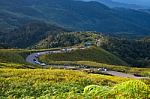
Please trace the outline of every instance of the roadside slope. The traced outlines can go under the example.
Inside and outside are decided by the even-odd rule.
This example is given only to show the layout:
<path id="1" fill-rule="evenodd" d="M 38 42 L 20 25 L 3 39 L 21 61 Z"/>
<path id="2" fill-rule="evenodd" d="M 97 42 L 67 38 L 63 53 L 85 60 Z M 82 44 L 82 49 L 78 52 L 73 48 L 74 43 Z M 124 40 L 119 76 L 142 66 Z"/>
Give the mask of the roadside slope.
<path id="1" fill-rule="evenodd" d="M 26 62 L 25 59 L 29 54 L 35 52 L 35 51 L 28 50 L 18 49 L 0 49 L 0 68 L 35 68 L 35 67 Z"/>
<path id="2" fill-rule="evenodd" d="M 116 56 L 101 48 L 92 47 L 92 48 L 87 49 L 83 50 L 79 50 L 73 51 L 66 53 L 49 54 L 43 55 L 39 57 L 40 61 L 47 63 L 49 63 L 51 61 L 91 61 L 100 63 L 104 63 L 114 65 L 127 65 L 127 63 L 117 57 Z"/>

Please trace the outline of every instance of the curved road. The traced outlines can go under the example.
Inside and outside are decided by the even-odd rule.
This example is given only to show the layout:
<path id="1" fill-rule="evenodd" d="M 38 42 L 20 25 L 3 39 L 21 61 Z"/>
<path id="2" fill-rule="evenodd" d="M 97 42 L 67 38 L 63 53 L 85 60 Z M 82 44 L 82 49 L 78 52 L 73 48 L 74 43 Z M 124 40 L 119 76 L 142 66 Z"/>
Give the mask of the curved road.
<path id="1" fill-rule="evenodd" d="M 77 68 L 77 66 L 72 66 L 58 65 L 46 65 L 46 63 L 42 63 L 38 61 L 38 57 L 41 55 L 48 54 L 58 53 L 62 53 L 69 52 L 73 50 L 77 50 L 78 48 L 65 48 L 67 49 L 54 50 L 39 52 L 31 54 L 28 56 L 27 56 L 26 60 L 27 62 L 35 65 L 36 64 L 40 65 L 44 67 L 48 67 L 51 66 L 60 68 L 64 68 L 73 69 Z M 146 78 L 148 77 L 138 77 L 131 74 L 121 73 L 123 72 L 109 71 L 108 70 L 106 71 L 103 70 L 100 72 L 108 74 L 115 76 L 123 77 L 128 78 L 134 78 L 139 79 Z M 87 66 L 78 66 L 78 69 L 84 68 L 86 70 L 95 70 L 93 71 L 97 70 L 98 72 L 98 68 L 91 67 Z M 86 48 L 79 48 L 82 49 L 84 50 Z"/>

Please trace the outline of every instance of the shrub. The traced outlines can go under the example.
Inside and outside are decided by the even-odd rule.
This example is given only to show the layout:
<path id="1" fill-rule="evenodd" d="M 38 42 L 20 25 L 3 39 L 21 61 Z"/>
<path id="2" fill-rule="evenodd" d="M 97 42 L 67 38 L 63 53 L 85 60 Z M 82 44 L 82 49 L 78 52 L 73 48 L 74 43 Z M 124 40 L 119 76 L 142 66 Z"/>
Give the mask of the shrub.
<path id="1" fill-rule="evenodd" d="M 150 94 L 149 91 L 149 89 L 147 85 L 141 81 L 137 80 L 133 80 L 125 82 L 124 82 L 115 86 L 114 87 L 110 92 L 111 95 L 118 99 L 123 99 L 121 98 L 126 99 L 148 99 L 148 95 Z"/>

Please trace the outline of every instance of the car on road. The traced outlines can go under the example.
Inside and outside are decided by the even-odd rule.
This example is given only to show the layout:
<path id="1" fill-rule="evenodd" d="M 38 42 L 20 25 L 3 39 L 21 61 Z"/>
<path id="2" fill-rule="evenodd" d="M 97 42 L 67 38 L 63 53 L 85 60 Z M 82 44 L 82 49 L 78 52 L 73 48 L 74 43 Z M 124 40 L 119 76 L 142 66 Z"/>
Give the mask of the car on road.
<path id="1" fill-rule="evenodd" d="M 37 53 L 37 55 L 40 55 L 40 53 Z"/>
<path id="2" fill-rule="evenodd" d="M 142 77 L 142 75 L 136 73 L 132 75 L 134 75 L 134 76 L 138 77 Z"/>
<path id="3" fill-rule="evenodd" d="M 44 63 L 39 64 L 42 66 L 43 66 L 47 65 Z"/>
<path id="4" fill-rule="evenodd" d="M 106 73 L 107 69 L 105 68 L 99 68 L 96 70 L 101 71 L 105 71 Z"/>
<path id="5" fill-rule="evenodd" d="M 34 62 L 37 64 L 42 64 L 40 62 L 36 61 Z"/>
<path id="6" fill-rule="evenodd" d="M 33 59 L 34 63 L 36 60 L 37 59 Z"/>
<path id="7" fill-rule="evenodd" d="M 37 58 L 40 54 L 41 53 L 38 53 L 34 56 Z"/>

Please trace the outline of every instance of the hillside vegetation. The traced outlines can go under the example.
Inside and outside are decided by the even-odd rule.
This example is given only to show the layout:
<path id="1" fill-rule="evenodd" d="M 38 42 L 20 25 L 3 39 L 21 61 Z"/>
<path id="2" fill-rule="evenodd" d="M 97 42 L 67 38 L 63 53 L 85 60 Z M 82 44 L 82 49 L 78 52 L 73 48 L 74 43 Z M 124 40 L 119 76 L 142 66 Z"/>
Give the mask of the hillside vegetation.
<path id="1" fill-rule="evenodd" d="M 23 59 L 23 55 L 22 57 L 20 53 L 24 51 L 18 50 L 11 50 L 1 49 L 0 52 L 0 62 L 6 62 L 4 63 L 8 62 L 21 63 L 25 63 L 25 58 L 24 60 L 25 56 Z"/>
<path id="2" fill-rule="evenodd" d="M 37 49 L 40 48 L 49 48 L 62 47 L 77 46 L 84 46 L 85 44 L 85 43 L 89 42 L 93 44 L 91 45 L 96 45 L 99 39 L 101 42 L 101 43 L 105 41 L 106 38 L 101 34 L 100 33 L 92 32 L 84 31 L 86 32 L 66 32 L 60 33 L 56 35 L 51 35 L 48 37 L 42 40 L 37 44 L 34 46 L 32 47 Z"/>
<path id="3" fill-rule="evenodd" d="M 15 47 L 20 48 L 25 48 L 35 45 L 35 44 L 49 36 L 56 35 L 62 32 L 66 32 L 67 30 L 57 26 L 45 23 L 46 22 L 36 21 L 31 21 L 33 22 L 29 22 L 29 23 L 19 27 L 19 28 L 14 29 L 9 32 L 5 33 L 0 33 L 0 43 L 4 43 L 12 47 L 17 48 Z M 1 44 L 0 47 L 2 46 Z"/>
<path id="4" fill-rule="evenodd" d="M 150 56 L 150 46 L 149 37 L 145 37 L 142 39 L 131 39 L 115 37 L 112 37 L 100 34 L 101 33 L 91 32 L 65 32 L 63 33 L 59 33 L 59 34 L 54 36 L 50 36 L 36 44 L 33 48 L 45 48 L 60 47 L 77 46 L 85 46 L 86 43 L 89 42 L 93 45 L 91 46 L 99 46 L 111 53 L 115 55 L 124 61 L 131 66 L 140 67 L 149 67 L 150 63 L 149 54 Z M 78 57 L 80 57 L 85 56 L 81 54 L 82 56 L 77 56 L 78 60 L 82 59 Z M 96 57 L 93 54 L 92 58 Z M 74 58 L 73 55 L 72 57 Z M 107 62 L 109 63 L 108 60 Z M 70 54 L 72 54 L 71 52 Z M 107 56 L 109 56 L 108 54 Z M 97 60 L 96 62 L 98 62 Z M 98 60 L 98 57 L 97 58 Z M 105 58 L 104 59 L 105 61 Z"/>
<path id="5" fill-rule="evenodd" d="M 91 61 L 96 62 L 109 64 L 120 65 L 127 65 L 126 63 L 114 55 L 100 48 L 93 47 L 88 49 L 82 50 L 78 50 L 66 53 L 50 54 L 40 56 L 40 60 L 46 63 L 50 62 L 51 61 Z"/>
<path id="6" fill-rule="evenodd" d="M 134 99 L 138 98 L 143 99 L 149 99 L 150 94 L 149 96 L 150 91 L 149 86 L 150 86 L 149 79 L 147 79 L 137 80 L 129 78 L 124 78 L 113 76 L 109 76 L 98 74 L 94 74 L 78 71 L 59 69 L 53 69 L 53 67 L 47 67 L 52 69 L 35 69 L 40 67 L 36 65 L 34 66 L 26 63 L 25 61 L 25 57 L 31 53 L 38 51 L 43 51 L 41 50 L 31 50 L 1 49 L 0 52 L 0 99 L 16 99 L 20 98 L 29 99 L 33 98 L 40 99 L 46 99 L 44 98 L 53 99 L 65 99 L 69 98 L 84 99 L 82 98 L 89 99 L 93 99 L 97 98 L 104 99 L 114 99 L 119 98 L 126 99 L 126 98 L 130 99 Z M 70 62 L 74 62 L 78 64 L 97 67 L 100 68 L 100 67 L 107 68 L 112 70 L 125 72 L 136 73 L 142 74 L 142 75 L 150 77 L 149 68 L 141 69 L 143 68 L 134 68 L 122 66 L 111 65 L 99 63 L 88 61 L 77 61 L 77 59 L 74 61 L 68 61 Z M 92 55 L 93 49 L 95 54 L 102 54 L 102 53 L 110 56 L 108 59 L 116 58 L 117 63 L 119 59 L 118 60 L 115 56 L 100 48 L 89 48 L 91 49 L 81 50 L 78 53 L 84 55 L 80 52 L 85 51 L 86 58 L 77 54 L 78 50 L 72 53 L 77 56 L 83 59 L 89 59 L 91 58 L 86 56 L 91 55 Z M 71 59 L 71 55 L 67 55 L 70 59 Z M 97 55 L 94 59 L 99 58 Z M 57 64 L 60 61 L 56 61 Z M 33 69 L 28 69 L 30 68 L 35 68 Z M 122 61 L 118 62 L 121 63 Z"/>
<path id="7" fill-rule="evenodd" d="M 148 99 L 149 92 L 148 85 L 149 85 L 148 81 L 144 80 L 143 80 L 146 84 L 140 81 L 130 81 L 128 80 L 132 80 L 128 78 L 122 78 L 110 76 L 98 75 L 93 74 L 89 74 L 82 72 L 77 71 L 61 70 L 53 69 L 55 70 L 43 69 L 0 69 L 0 76 L 1 74 L 0 83 L 1 87 L 0 88 L 3 90 L 0 90 L 0 97 L 1 99 L 6 98 L 16 99 L 21 98 L 36 98 L 40 99 L 47 98 L 59 99 L 74 98 L 76 97 L 78 99 L 85 98 L 94 99 L 97 97 L 101 97 L 101 99 L 105 99 L 103 98 L 108 97 L 114 99 L 116 98 L 114 97 L 125 97 L 122 99 L 129 97 L 131 97 L 127 99 L 130 99 L 138 96 L 141 99 Z M 126 93 L 126 92 L 130 91 L 127 89 L 131 89 L 132 87 L 132 92 Z M 134 95 L 134 92 L 140 92 L 140 94 L 136 93 Z M 128 81 L 130 82 L 125 82 L 123 81 Z M 119 84 L 123 82 L 124 82 L 123 84 Z M 89 85 L 94 85 L 92 86 L 87 86 Z M 100 88 L 98 89 L 93 89 L 95 88 Z M 123 88 L 123 90 L 120 89 Z M 120 85 L 115 85 L 118 84 Z"/>
<path id="8" fill-rule="evenodd" d="M 90 90 L 88 91 L 86 87 L 84 92 L 86 94 L 84 95 L 82 94 L 85 87 L 89 85 L 97 85 L 102 86 L 105 88 L 113 87 L 116 84 L 120 83 L 124 81 L 131 80 L 127 78 L 123 78 L 100 75 L 89 74 L 82 72 L 77 71 L 59 70 L 45 70 L 37 69 L 33 70 L 27 69 L 0 69 L 0 76 L 1 74 L 0 82 L 1 88 L 4 90 L 0 90 L 0 98 L 34 98 L 42 98 L 47 97 L 57 99 L 66 99 L 66 97 L 70 98 L 69 94 L 74 96 L 75 97 L 79 96 L 82 97 L 93 97 L 89 94 L 88 94 Z M 149 92 L 147 90 L 143 89 L 142 88 L 143 94 L 141 93 L 141 96 L 147 92 Z M 144 97 L 140 97 L 142 98 L 140 99 L 144 99 Z M 114 93 L 114 95 L 116 94 L 117 96 L 117 93 Z M 110 95 L 109 97 L 114 97 Z M 137 90 L 139 90 L 138 88 L 137 86 Z M 93 94 L 94 96 L 94 93 L 90 93 Z M 108 86 L 110 87 L 105 87 Z"/>
<path id="9" fill-rule="evenodd" d="M 42 51 L 43 51 L 47 49 L 37 50 L 28 50 L 6 49 L 1 49 L 0 52 L 0 68 L 13 68 L 15 69 L 20 68 L 24 69 L 22 68 L 43 68 L 37 65 L 33 65 L 26 62 L 25 59 L 27 56 L 28 55 L 35 52 Z M 77 61 L 78 60 L 70 61 L 64 61 L 56 60 L 58 61 L 50 60 L 50 59 L 45 57 L 45 55 L 40 57 L 40 60 L 46 63 L 47 64 L 57 64 L 72 65 L 70 66 L 75 65 L 80 65 L 91 66 L 99 68 L 107 68 L 107 69 L 121 72 L 130 73 L 137 73 L 137 74 L 145 76 L 150 77 L 150 69 L 148 68 L 135 68 L 129 67 L 125 65 L 126 66 L 120 65 L 108 65 L 107 63 L 103 63 L 88 61 L 79 61 L 81 60 Z M 119 63 L 126 64 L 125 62 L 116 59 L 116 63 L 119 64 Z M 86 57 L 77 56 L 83 59 L 88 59 L 92 60 L 91 58 L 86 56 Z M 107 61 L 111 59 L 112 58 L 106 57 L 104 57 L 108 59 Z M 53 58 L 57 59 L 55 58 L 59 59 L 61 58 L 56 57 Z M 73 59 L 70 57 L 73 57 L 69 55 L 70 59 Z M 54 49 L 50 49 L 48 50 L 52 50 Z M 102 51 L 104 50 L 100 49 L 98 50 L 102 50 Z M 89 55 L 88 51 L 87 54 L 88 55 Z M 91 51 L 90 53 L 93 55 Z M 112 63 L 114 62 L 110 62 L 110 64 Z M 48 67 L 46 68 L 50 68 L 52 67 Z M 65 57 L 63 57 L 66 58 L 66 54 Z M 101 53 L 100 51 L 99 54 Z M 75 53 L 77 53 L 76 51 Z M 63 58 L 62 58 L 61 56 L 62 60 Z M 116 58 L 115 56 L 114 58 Z M 100 59 L 100 56 L 99 57 Z"/>
<path id="10" fill-rule="evenodd" d="M 37 50 L 31 50 L 33 51 L 29 50 L 17 49 L 0 49 L 0 68 L 37 68 L 33 66 L 25 61 L 26 57 L 30 54 L 36 51 Z"/>
<path id="11" fill-rule="evenodd" d="M 8 44 L 2 43 L 0 43 L 0 49 L 6 49 L 11 48 Z"/>
<path id="12" fill-rule="evenodd" d="M 124 39 L 112 38 L 108 38 L 107 42 L 103 43 L 102 48 L 103 48 L 108 51 L 112 53 L 120 58 L 132 66 L 141 67 L 150 67 L 150 45 L 149 38 L 147 37 L 141 40 L 134 40 Z"/>

